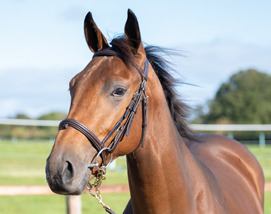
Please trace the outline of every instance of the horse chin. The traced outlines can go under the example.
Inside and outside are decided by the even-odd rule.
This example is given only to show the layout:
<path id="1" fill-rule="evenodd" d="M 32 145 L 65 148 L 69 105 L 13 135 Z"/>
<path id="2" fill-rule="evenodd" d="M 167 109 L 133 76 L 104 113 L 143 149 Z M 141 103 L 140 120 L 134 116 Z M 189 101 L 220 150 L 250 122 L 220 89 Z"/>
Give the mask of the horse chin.
<path id="1" fill-rule="evenodd" d="M 88 171 L 87 169 L 86 173 L 84 173 L 82 177 L 78 178 L 74 178 L 74 179 L 71 183 L 67 184 L 63 183 L 60 179 L 56 179 L 55 177 L 52 177 L 47 174 L 46 178 L 50 188 L 54 193 L 62 195 L 81 195 L 84 191 L 88 182 L 90 177 L 91 177 L 89 169 Z"/>
<path id="2" fill-rule="evenodd" d="M 95 177 L 97 173 L 93 174 L 93 172 L 90 173 L 88 170 L 88 173 L 86 173 L 79 185 L 76 190 L 77 191 L 71 192 L 73 193 L 63 194 L 66 195 L 81 195 L 84 191 L 86 188 L 87 183 Z"/>

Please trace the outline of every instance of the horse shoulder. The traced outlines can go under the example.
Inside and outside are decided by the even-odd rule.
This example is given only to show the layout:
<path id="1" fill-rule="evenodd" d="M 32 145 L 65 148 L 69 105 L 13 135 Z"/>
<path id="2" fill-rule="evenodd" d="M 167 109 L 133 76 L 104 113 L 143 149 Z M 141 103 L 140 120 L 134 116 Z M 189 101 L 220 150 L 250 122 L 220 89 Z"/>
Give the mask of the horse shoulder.
<path id="1" fill-rule="evenodd" d="M 221 190 L 226 197 L 232 196 L 232 199 L 240 197 L 247 197 L 243 194 L 248 194 L 252 196 L 247 198 L 253 204 L 255 200 L 261 203 L 263 207 L 264 182 L 264 178 L 262 169 L 259 163 L 255 157 L 244 145 L 233 139 L 222 136 L 211 134 L 197 134 L 198 142 L 194 141 L 186 142 L 187 147 L 194 156 L 206 165 L 213 173 Z M 259 210 L 259 204 L 257 206 Z"/>

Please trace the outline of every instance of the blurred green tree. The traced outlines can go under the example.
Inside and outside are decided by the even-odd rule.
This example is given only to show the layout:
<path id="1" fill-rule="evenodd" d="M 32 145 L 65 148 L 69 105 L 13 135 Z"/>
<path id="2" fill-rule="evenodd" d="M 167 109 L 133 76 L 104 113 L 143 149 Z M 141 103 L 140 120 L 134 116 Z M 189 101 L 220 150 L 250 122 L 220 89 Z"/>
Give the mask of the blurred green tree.
<path id="1" fill-rule="evenodd" d="M 58 129 L 58 127 L 35 126 L 30 126 L 10 125 L 0 125 L 0 140 L 1 138 L 8 139 L 12 138 L 25 139 L 48 139 L 53 138 L 57 135 Z M 44 114 L 38 117 L 38 119 L 43 120 L 62 120 L 66 118 L 67 114 L 62 112 L 52 112 L 50 113 Z M 25 114 L 19 113 L 13 118 L 18 119 L 31 119 L 30 117 Z"/>
<path id="2" fill-rule="evenodd" d="M 67 114 L 62 112 L 52 112 L 50 113 L 44 114 L 39 117 L 38 116 L 38 120 L 62 120 L 66 118 L 67 116 Z"/>
<path id="3" fill-rule="evenodd" d="M 32 119 L 30 117 L 25 114 L 21 113 L 18 113 L 15 118 L 16 119 Z"/>
<path id="4" fill-rule="evenodd" d="M 37 128 L 40 130 L 36 134 L 37 138 L 45 138 L 47 137 L 52 138 L 56 136 L 58 131 L 58 127 L 42 126 Z M 57 112 L 52 112 L 45 114 L 44 114 L 37 118 L 39 120 L 62 120 L 66 118 L 67 116 L 67 114 L 62 112 L 59 112 L 55 111 Z"/>
<path id="5" fill-rule="evenodd" d="M 209 102 L 209 111 L 205 116 L 201 115 L 201 120 L 204 123 L 221 123 L 228 124 L 226 123 L 245 124 L 266 124 L 271 123 L 271 76 L 266 73 L 262 73 L 253 69 L 249 69 L 245 71 L 240 71 L 237 73 L 232 75 L 229 80 L 221 85 L 216 94 L 214 99 Z"/>

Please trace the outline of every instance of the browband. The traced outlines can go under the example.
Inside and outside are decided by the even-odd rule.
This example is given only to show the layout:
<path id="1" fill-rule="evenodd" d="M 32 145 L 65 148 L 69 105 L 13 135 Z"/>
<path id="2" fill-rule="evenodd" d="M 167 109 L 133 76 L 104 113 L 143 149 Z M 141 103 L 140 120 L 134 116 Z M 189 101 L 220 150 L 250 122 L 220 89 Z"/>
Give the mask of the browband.
<path id="1" fill-rule="evenodd" d="M 91 58 L 93 58 L 101 56 L 116 56 L 120 58 L 121 59 L 122 59 L 121 55 L 117 52 L 114 50 L 110 48 L 106 48 L 108 49 L 104 49 L 94 53 L 93 57 Z M 147 81 L 149 69 L 148 65 L 148 61 L 147 58 L 146 58 L 144 66 L 144 70 L 135 62 L 136 63 L 132 65 L 141 72 L 139 73 L 142 74 L 143 74 L 143 79 L 144 77 L 146 81 Z"/>

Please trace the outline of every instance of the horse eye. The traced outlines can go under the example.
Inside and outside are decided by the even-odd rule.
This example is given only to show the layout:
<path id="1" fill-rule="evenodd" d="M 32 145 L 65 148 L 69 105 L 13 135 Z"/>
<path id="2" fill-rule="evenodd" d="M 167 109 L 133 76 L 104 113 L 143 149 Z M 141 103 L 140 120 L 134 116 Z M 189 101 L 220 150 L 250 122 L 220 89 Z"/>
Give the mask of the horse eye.
<path id="1" fill-rule="evenodd" d="M 114 90 L 111 94 L 113 96 L 119 97 L 124 95 L 126 91 L 126 90 L 122 88 L 118 88 Z"/>

